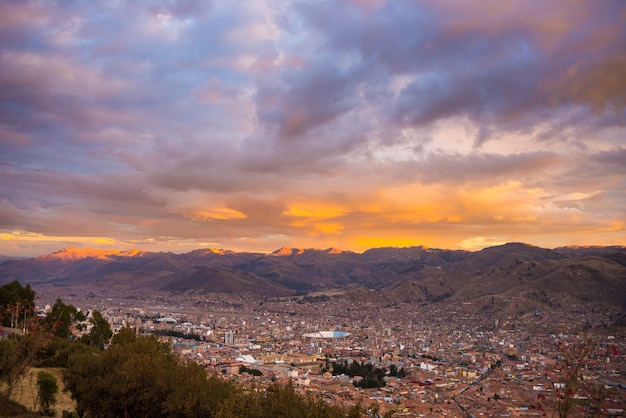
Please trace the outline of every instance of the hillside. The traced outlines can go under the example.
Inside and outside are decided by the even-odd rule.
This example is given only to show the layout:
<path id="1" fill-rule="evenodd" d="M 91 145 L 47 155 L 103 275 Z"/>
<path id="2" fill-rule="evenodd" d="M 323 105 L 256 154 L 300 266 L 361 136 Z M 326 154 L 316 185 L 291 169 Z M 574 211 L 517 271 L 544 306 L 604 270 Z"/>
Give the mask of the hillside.
<path id="1" fill-rule="evenodd" d="M 282 296 L 332 290 L 350 291 L 350 298 L 362 293 L 358 289 L 373 291 L 385 300 L 407 302 L 432 302 L 446 300 L 469 300 L 495 295 L 539 292 L 562 293 L 581 301 L 599 301 L 614 305 L 626 306 L 626 247 L 570 247 L 546 249 L 519 243 L 510 243 L 473 252 L 456 250 L 429 249 L 422 247 L 370 249 L 361 254 L 332 248 L 323 250 L 282 248 L 272 253 L 238 253 L 226 250 L 202 249 L 183 254 L 130 251 L 114 251 L 67 249 L 32 259 L 6 261 L 0 265 L 0 284 L 16 280 L 33 285 L 74 286 L 105 286 L 112 289 L 130 289 L 183 294 L 236 293 L 264 296 Z"/>

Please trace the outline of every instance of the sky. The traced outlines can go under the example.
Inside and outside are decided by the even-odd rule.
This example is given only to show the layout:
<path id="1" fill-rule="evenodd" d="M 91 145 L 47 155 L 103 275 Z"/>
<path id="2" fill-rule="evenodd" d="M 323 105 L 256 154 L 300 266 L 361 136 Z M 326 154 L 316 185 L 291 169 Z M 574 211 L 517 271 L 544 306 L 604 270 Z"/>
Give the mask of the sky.
<path id="1" fill-rule="evenodd" d="M 361 252 L 369 248 L 418 246 L 473 250 L 515 241 L 550 248 L 568 245 L 626 245 L 626 3 L 622 0 L 451 0 L 393 1 L 377 0 L 51 1 L 0 1 L 0 255 L 38 256 L 67 247 L 185 252 L 200 248 L 269 252 L 281 247 L 334 248 Z"/>

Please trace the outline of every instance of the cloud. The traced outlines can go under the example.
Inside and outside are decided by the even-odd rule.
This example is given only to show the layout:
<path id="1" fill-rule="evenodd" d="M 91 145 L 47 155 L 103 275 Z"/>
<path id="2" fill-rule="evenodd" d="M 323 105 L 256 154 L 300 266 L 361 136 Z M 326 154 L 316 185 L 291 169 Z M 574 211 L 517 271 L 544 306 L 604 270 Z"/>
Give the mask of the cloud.
<path id="1" fill-rule="evenodd" d="M 456 116 L 468 116 L 478 123 L 494 125 L 496 129 L 512 131 L 527 130 L 546 122 L 546 113 L 557 119 L 562 107 L 573 105 L 592 110 L 622 113 L 624 89 L 619 76 L 624 47 L 624 28 L 620 21 L 625 7 L 617 1 L 598 6 L 589 2 L 553 3 L 538 15 L 530 2 L 510 2 L 505 5 L 486 2 L 483 8 L 452 1 L 426 3 L 422 8 L 407 4 L 387 4 L 375 18 L 365 22 L 361 15 L 349 13 L 335 4 L 344 23 L 325 18 L 320 9 L 309 10 L 310 20 L 327 38 L 325 46 L 343 54 L 356 53 L 361 64 L 369 67 L 368 77 L 382 71 L 390 75 L 403 75 L 412 79 L 401 92 L 391 112 L 395 121 L 417 126 Z"/>
<path id="2" fill-rule="evenodd" d="M 463 240 L 458 246 L 469 251 L 475 251 L 487 247 L 502 245 L 506 243 L 505 241 L 499 241 L 498 239 L 479 236 L 478 237 L 474 237 Z"/>
<path id="3" fill-rule="evenodd" d="M 468 154 L 439 152 L 427 152 L 401 160 L 384 160 L 373 166 L 381 176 L 381 181 L 378 186 L 391 182 L 398 184 L 421 184 L 425 185 L 436 184 L 452 187 L 463 187 L 467 185 L 481 185 L 488 186 L 500 184 L 514 179 L 520 182 L 534 184 L 535 179 L 544 179 L 547 173 L 567 168 L 567 163 L 559 153 L 542 151 L 536 152 L 513 153 L 507 155 L 492 153 L 474 152 Z"/>
<path id="4" fill-rule="evenodd" d="M 209 210 L 191 210 L 184 215 L 194 221 L 205 221 L 218 220 L 241 219 L 245 219 L 247 215 L 238 211 L 234 210 L 230 208 L 216 208 Z"/>
<path id="5" fill-rule="evenodd" d="M 15 251 L 35 252 L 38 239 L 46 250 L 67 241 L 73 245 L 94 239 L 110 247 L 136 245 L 181 251 L 206 244 L 270 251 L 284 245 L 362 249 L 377 245 L 477 246 L 510 240 L 549 245 L 592 242 L 624 243 L 626 236 L 619 222 L 626 216 L 624 129 L 626 52 L 625 6 L 622 1 L 563 0 L 540 5 L 534 2 L 482 0 L 479 4 L 457 1 L 391 2 L 378 0 L 303 2 L 242 1 L 232 2 L 166 0 L 155 2 L 3 2 L 0 7 L 0 227 Z"/>

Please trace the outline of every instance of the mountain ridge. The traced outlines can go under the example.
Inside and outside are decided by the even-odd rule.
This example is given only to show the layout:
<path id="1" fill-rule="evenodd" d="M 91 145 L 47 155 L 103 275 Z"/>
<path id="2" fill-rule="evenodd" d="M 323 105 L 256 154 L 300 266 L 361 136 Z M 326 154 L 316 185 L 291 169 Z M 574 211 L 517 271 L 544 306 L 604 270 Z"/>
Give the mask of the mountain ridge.
<path id="1" fill-rule="evenodd" d="M 547 290 L 557 293 L 565 293 L 579 300 L 599 300 L 615 305 L 626 306 L 626 247 L 612 246 L 563 247 L 548 249 L 522 243 L 508 243 L 475 251 L 412 247 L 387 247 L 375 248 L 359 253 L 331 248 L 323 249 L 281 248 L 271 253 L 237 252 L 223 249 L 198 249 L 182 254 L 133 250 L 105 250 L 69 248 L 28 260 L 9 260 L 0 264 L 0 284 L 15 280 L 33 285 L 74 286 L 106 286 L 110 288 L 197 294 L 210 293 L 244 293 L 267 296 L 283 296 L 339 289 L 345 291 L 369 289 L 388 299 L 419 303 L 446 300 L 464 300 L 485 297 L 485 295 Z"/>

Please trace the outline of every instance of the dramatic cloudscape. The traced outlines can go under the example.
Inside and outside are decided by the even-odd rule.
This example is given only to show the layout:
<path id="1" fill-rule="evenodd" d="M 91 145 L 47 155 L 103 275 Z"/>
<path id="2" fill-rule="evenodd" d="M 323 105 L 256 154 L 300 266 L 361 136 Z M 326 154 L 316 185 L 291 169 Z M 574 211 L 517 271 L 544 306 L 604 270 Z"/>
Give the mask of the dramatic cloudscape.
<path id="1" fill-rule="evenodd" d="M 424 245 L 429 247 L 475 249 L 515 241 L 551 248 L 564 245 L 626 245 L 626 3 L 622 0 L 480 0 L 387 1 L 383 0 L 115 1 L 6 1 L 0 2 L 0 255 L 39 255 L 70 246 L 181 252 L 208 247 L 247 251 L 271 251 L 283 246 L 361 251 L 371 247 Z"/>

